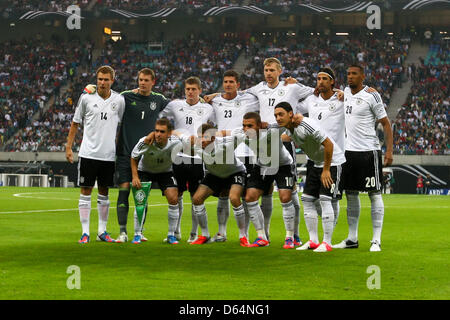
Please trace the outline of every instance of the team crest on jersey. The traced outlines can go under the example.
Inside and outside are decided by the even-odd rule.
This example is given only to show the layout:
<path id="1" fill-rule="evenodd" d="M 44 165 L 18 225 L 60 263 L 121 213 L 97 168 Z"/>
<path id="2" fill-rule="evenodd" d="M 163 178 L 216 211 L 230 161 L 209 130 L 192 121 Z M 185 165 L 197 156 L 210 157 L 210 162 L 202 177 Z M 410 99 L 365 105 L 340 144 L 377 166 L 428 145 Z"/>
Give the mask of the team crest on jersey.
<path id="1" fill-rule="evenodd" d="M 241 106 L 241 102 L 240 101 L 236 101 L 235 104 L 236 107 L 240 107 Z"/>
<path id="2" fill-rule="evenodd" d="M 151 110 L 155 110 L 156 108 L 156 102 L 151 102 L 150 105 L 149 104 Z"/>
<path id="3" fill-rule="evenodd" d="M 278 91 L 278 95 L 280 96 L 284 96 L 285 95 L 285 91 L 283 89 L 279 89 Z"/>
<path id="4" fill-rule="evenodd" d="M 332 111 L 334 111 L 336 108 L 335 104 L 330 104 L 329 106 L 329 110 Z"/>
<path id="5" fill-rule="evenodd" d="M 357 98 L 356 103 L 356 104 L 360 105 L 363 101 L 361 98 Z"/>
<path id="6" fill-rule="evenodd" d="M 203 109 L 198 109 L 197 112 L 198 117 L 199 116 L 203 116 L 203 112 L 204 114 Z"/>
<path id="7" fill-rule="evenodd" d="M 84 179 L 85 180 L 83 176 L 80 176 L 80 183 L 84 183 Z"/>
<path id="8" fill-rule="evenodd" d="M 116 111 L 117 109 L 117 104 L 116 103 L 112 103 L 111 105 L 111 109 L 112 111 Z"/>

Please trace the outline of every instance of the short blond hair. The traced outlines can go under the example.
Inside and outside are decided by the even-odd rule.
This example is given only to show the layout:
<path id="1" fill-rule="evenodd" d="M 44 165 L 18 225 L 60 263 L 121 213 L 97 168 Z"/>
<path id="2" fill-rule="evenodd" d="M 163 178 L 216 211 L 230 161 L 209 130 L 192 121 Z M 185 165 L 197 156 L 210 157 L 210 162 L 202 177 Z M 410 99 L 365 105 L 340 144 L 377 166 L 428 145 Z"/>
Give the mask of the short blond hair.
<path id="1" fill-rule="evenodd" d="M 281 62 L 278 59 L 274 57 L 271 57 L 264 60 L 264 66 L 268 65 L 273 63 L 276 64 L 280 71 L 282 68 Z"/>
<path id="2" fill-rule="evenodd" d="M 101 67 L 97 69 L 96 74 L 97 77 L 99 73 L 108 74 L 110 74 L 113 81 L 115 78 L 115 73 L 114 69 L 110 66 L 104 65 L 106 66 L 101 66 Z"/>

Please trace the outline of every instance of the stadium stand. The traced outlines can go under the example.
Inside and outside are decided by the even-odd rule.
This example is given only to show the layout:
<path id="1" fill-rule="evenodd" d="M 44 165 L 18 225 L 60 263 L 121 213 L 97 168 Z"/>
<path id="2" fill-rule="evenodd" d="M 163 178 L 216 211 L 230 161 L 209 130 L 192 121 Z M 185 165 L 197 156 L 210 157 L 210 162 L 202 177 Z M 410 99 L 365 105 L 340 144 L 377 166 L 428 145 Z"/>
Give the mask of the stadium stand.
<path id="1" fill-rule="evenodd" d="M 37 113 L 43 111 L 44 104 L 51 99 L 55 100 L 54 107 L 58 106 L 61 99 L 61 88 L 68 83 L 75 86 L 79 63 L 88 65 L 92 47 L 85 43 L 82 47 L 78 41 L 67 42 L 62 46 L 60 42 L 23 41 L 21 42 L 7 42 L 0 49 L 0 57 L 4 57 L 0 64 L 0 80 L 1 84 L 0 97 L 0 132 L 2 144 L 6 143 L 9 138 L 16 135 L 14 141 L 3 147 L 4 151 L 32 151 L 41 150 L 39 146 L 50 142 L 44 133 L 47 128 L 40 125 L 46 119 L 36 120 L 32 119 Z M 16 134 L 20 129 L 24 129 L 21 135 Z"/>
<path id="2" fill-rule="evenodd" d="M 111 65 L 118 71 L 113 89 L 119 92 L 134 87 L 138 70 L 144 67 L 154 68 L 158 77 L 154 90 L 163 94 L 170 99 L 183 97 L 183 79 L 195 74 L 202 79 L 205 93 L 215 92 L 219 88 L 222 72 L 232 67 L 240 53 L 244 52 L 252 60 L 242 75 L 241 88 L 246 88 L 263 80 L 262 62 L 265 57 L 276 56 L 282 61 L 285 70 L 284 77 L 289 75 L 308 85 L 314 85 L 317 68 L 324 65 L 331 65 L 336 71 L 338 87 L 344 87 L 346 75 L 346 65 L 357 60 L 366 66 L 366 83 L 378 89 L 382 93 L 385 104 L 389 105 L 391 94 L 407 74 L 414 82 L 411 92 L 393 124 L 394 128 L 394 152 L 398 154 L 449 154 L 450 147 L 447 140 L 449 103 L 448 74 L 448 48 L 442 43 L 434 43 L 421 66 L 402 67 L 410 45 L 406 37 L 366 38 L 362 36 L 349 39 L 335 38 L 331 39 L 319 38 L 296 41 L 286 39 L 276 43 L 250 42 L 234 39 L 213 39 L 200 36 L 192 39 L 167 42 L 162 49 L 154 49 L 143 43 L 109 42 L 102 50 L 100 56 L 91 63 L 88 58 L 92 45 L 85 46 L 80 50 L 71 50 L 79 47 L 77 42 L 63 46 L 42 43 L 38 46 L 28 46 L 24 43 L 8 43 L 0 49 L 0 55 L 5 59 L 0 65 L 0 79 L 2 86 L 0 93 L 0 140 L 4 151 L 63 151 L 75 104 L 85 84 L 94 81 L 94 70 L 105 63 Z M 35 120 L 31 121 L 32 116 L 42 108 L 45 97 L 54 99 L 54 103 Z M 34 66 L 33 61 L 36 50 L 47 59 Z M 31 94 L 30 79 L 36 79 L 40 85 Z M 78 72 L 77 67 L 80 61 L 91 68 L 83 72 Z M 3 144 L 20 129 L 24 129 L 8 145 Z M 14 60 L 18 52 L 28 52 L 18 60 Z M 63 84 L 69 87 L 62 94 L 58 91 Z M 74 146 L 74 151 L 78 150 L 80 143 L 79 136 Z M 47 70 L 53 70 L 51 78 Z"/>
<path id="3" fill-rule="evenodd" d="M 408 53 L 410 41 L 409 37 L 392 37 L 387 35 L 374 37 L 367 35 L 362 35 L 351 39 L 337 37 L 328 39 L 327 37 L 298 39 L 286 39 L 282 42 L 272 43 L 255 43 L 250 50 L 251 61 L 241 78 L 241 87 L 246 88 L 263 80 L 263 72 L 262 63 L 265 58 L 272 56 L 278 57 L 283 64 L 284 72 L 283 77 L 292 76 L 302 83 L 314 87 L 316 80 L 316 72 L 323 66 L 330 66 L 335 70 L 337 87 L 343 88 L 346 82 L 346 69 L 349 64 L 357 62 L 365 67 L 366 79 L 365 83 L 377 89 L 382 95 L 384 103 L 388 106 L 393 90 L 400 85 L 404 71 L 403 64 Z"/>
<path id="4" fill-rule="evenodd" d="M 4 146 L 4 151 L 64 151 L 64 146 L 76 103 L 85 85 L 90 82 L 95 82 L 94 70 L 105 64 L 111 65 L 116 71 L 116 81 L 112 88 L 119 92 L 137 87 L 137 71 L 147 66 L 155 70 L 157 77 L 157 84 L 154 89 L 171 99 L 184 97 L 183 80 L 192 75 L 200 76 L 202 80 L 204 93 L 217 91 L 221 83 L 221 76 L 225 70 L 231 68 L 242 48 L 242 44 L 234 41 L 202 38 L 202 40 L 179 40 L 168 43 L 165 51 L 149 50 L 146 45 L 137 43 L 122 44 L 110 43 L 102 50 L 102 54 L 93 63 L 90 72 L 78 74 L 75 69 L 73 77 L 68 77 L 68 73 L 65 69 L 60 76 L 61 85 L 54 87 L 54 83 L 46 82 L 43 87 L 47 94 L 42 96 L 49 96 L 69 79 L 68 90 L 62 95 L 54 93 L 55 101 L 48 110 L 42 113 L 38 119 L 31 121 L 31 117 L 39 110 L 38 106 L 31 108 L 27 107 L 27 112 L 23 112 L 27 106 L 23 102 L 7 107 L 2 117 L 4 123 L 3 128 L 9 128 L 16 123 L 13 130 L 6 129 L 2 141 L 6 142 L 18 129 L 23 129 L 20 135 L 16 135 L 13 141 Z M 88 49 L 73 56 L 68 55 L 69 61 L 64 64 L 71 64 L 71 61 L 87 61 Z M 77 140 L 74 145 L 73 150 L 78 151 L 81 141 Z M 26 94 L 16 93 L 25 100 Z M 73 43 L 71 48 L 75 48 L 79 44 Z M 22 117 L 19 119 L 8 119 L 12 117 Z M 21 110 L 18 114 L 13 110 Z M 189 53 L 196 52 L 195 56 Z"/>
<path id="5" fill-rule="evenodd" d="M 214 39 L 200 36 L 196 39 L 184 40 L 175 40 L 164 44 L 163 50 L 152 50 L 146 44 L 138 43 L 132 43 L 124 44 L 111 42 L 106 46 L 101 55 L 94 63 L 94 69 L 102 65 L 110 65 L 117 71 L 116 82 L 113 89 L 119 92 L 133 87 L 137 82 L 137 73 L 141 68 L 148 67 L 156 70 L 157 82 L 154 90 L 163 94 L 170 99 L 183 97 L 182 84 L 184 79 L 193 75 L 199 76 L 202 81 L 204 94 L 218 89 L 221 83 L 221 76 L 224 71 L 232 67 L 243 47 L 242 43 L 236 40 L 220 39 Z"/>
<path id="6" fill-rule="evenodd" d="M 429 51 L 422 64 L 417 66 L 411 64 L 408 69 L 413 81 L 413 85 L 406 101 L 400 109 L 396 119 L 393 123 L 394 143 L 394 152 L 398 154 L 415 154 L 419 155 L 446 154 L 450 154 L 450 143 L 448 139 L 448 123 L 450 107 L 450 89 L 448 85 L 450 76 L 449 67 L 449 48 L 445 41 L 439 41 L 432 44 Z"/>

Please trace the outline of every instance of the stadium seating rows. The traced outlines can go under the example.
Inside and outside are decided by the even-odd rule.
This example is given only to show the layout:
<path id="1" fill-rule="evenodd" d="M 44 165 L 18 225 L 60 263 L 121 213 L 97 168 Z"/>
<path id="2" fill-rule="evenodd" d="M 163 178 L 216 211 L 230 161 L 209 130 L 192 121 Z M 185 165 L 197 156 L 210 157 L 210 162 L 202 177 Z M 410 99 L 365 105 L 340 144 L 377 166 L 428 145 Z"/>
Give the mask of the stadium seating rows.
<path id="1" fill-rule="evenodd" d="M 296 44 L 287 40 L 277 45 L 237 41 L 202 38 L 203 40 L 178 40 L 167 45 L 163 51 L 150 49 L 147 45 L 136 43 L 110 43 L 103 49 L 102 53 L 92 64 L 89 73 L 77 72 L 77 65 L 71 61 L 81 61 L 77 57 L 82 54 L 86 62 L 86 50 L 81 52 L 74 51 L 74 56 L 61 56 L 64 52 L 49 45 L 40 45 L 46 56 L 52 56 L 47 65 L 34 69 L 33 78 L 41 82 L 39 89 L 30 94 L 29 75 L 22 75 L 23 69 L 14 69 L 12 65 L 23 65 L 25 59 L 14 64 L 6 60 L 16 52 L 27 52 L 23 57 L 35 54 L 32 48 L 22 44 L 9 44 L 0 49 L 0 54 L 6 58 L 0 66 L 0 79 L 2 83 L 0 114 L 1 127 L 0 134 L 3 143 L 21 127 L 24 132 L 5 147 L 5 151 L 63 151 L 73 112 L 74 106 L 85 84 L 94 81 L 93 70 L 104 64 L 111 64 L 117 71 L 116 83 L 112 88 L 118 92 L 135 87 L 137 71 L 144 67 L 154 68 L 157 75 L 157 83 L 154 90 L 162 93 L 170 99 L 183 97 L 182 80 L 194 74 L 202 79 L 205 94 L 219 89 L 222 72 L 232 66 L 241 51 L 253 58 L 241 80 L 241 88 L 245 88 L 263 80 L 262 61 L 266 56 L 278 56 L 283 63 L 285 70 L 284 76 L 291 75 L 303 83 L 314 86 L 316 69 L 323 65 L 331 65 L 336 71 L 338 86 L 342 87 L 345 82 L 345 65 L 359 58 L 366 67 L 367 83 L 377 88 L 383 95 L 384 102 L 388 104 L 395 86 L 400 85 L 402 75 L 408 72 L 415 83 L 408 98 L 394 122 L 394 152 L 406 154 L 438 154 L 449 153 L 450 147 L 447 142 L 449 99 L 448 84 L 448 49 L 444 50 L 438 45 L 432 46 L 430 64 L 417 67 L 411 66 L 404 71 L 402 65 L 407 54 L 409 44 L 398 39 L 363 40 L 356 38 L 349 41 L 336 39 L 329 41 L 322 39 L 300 41 Z M 45 68 L 58 62 L 63 60 L 65 65 L 72 65 L 73 76 L 68 78 L 67 68 L 61 69 L 54 67 L 53 80 L 58 78 L 62 86 L 68 79 L 69 89 L 62 95 L 53 93 L 58 91 L 56 84 L 45 76 Z M 55 96 L 55 103 L 34 122 L 30 122 L 31 117 L 39 108 L 40 96 Z M 12 69 L 15 75 L 12 79 L 16 79 L 12 89 L 7 75 Z M 79 136 L 74 145 L 74 151 L 78 150 L 80 143 Z M 18 82 L 24 90 L 16 91 Z"/>
<path id="2" fill-rule="evenodd" d="M 413 65 L 409 66 L 413 85 L 406 101 L 400 109 L 396 119 L 393 123 L 394 139 L 394 152 L 400 154 L 425 154 L 429 155 L 436 154 L 450 154 L 450 143 L 448 139 L 448 123 L 450 107 L 450 95 L 449 80 L 450 76 L 449 63 L 449 50 L 443 41 L 430 45 L 430 49 L 424 64 L 417 66 Z"/>
<path id="3" fill-rule="evenodd" d="M 336 76 L 336 87 L 343 89 L 346 82 L 346 69 L 348 65 L 357 61 L 365 67 L 366 79 L 365 83 L 377 89 L 382 95 L 384 103 L 389 104 L 392 93 L 396 87 L 401 85 L 403 70 L 402 66 L 409 49 L 409 39 L 397 37 L 362 35 L 351 40 L 336 38 L 330 40 L 323 38 L 310 38 L 300 41 L 287 39 L 282 42 L 262 44 L 256 43 L 252 48 L 250 55 L 252 59 L 241 79 L 241 87 L 247 87 L 264 79 L 261 64 L 264 59 L 270 56 L 278 57 L 283 63 L 285 75 L 289 75 L 310 86 L 315 86 L 316 78 L 316 73 L 321 66 L 330 66 L 334 69 Z"/>
<path id="4" fill-rule="evenodd" d="M 55 107 L 61 99 L 61 88 L 68 83 L 74 86 L 79 64 L 89 64 L 92 46 L 85 43 L 82 47 L 78 41 L 66 42 L 63 47 L 57 42 L 49 42 L 45 43 L 37 40 L 36 43 L 27 41 L 14 43 L 12 42 L 4 43 L 0 49 L 0 56 L 5 58 L 0 63 L 0 80 L 1 84 L 0 95 L 0 142 L 4 143 L 20 129 L 25 129 L 22 135 L 15 138 L 13 142 L 4 147 L 4 151 L 27 151 L 44 150 L 37 147 L 52 143 L 48 136 L 47 127 L 41 126 L 40 122 L 44 122 L 45 118 L 32 123 L 32 117 L 43 108 L 45 102 L 51 99 L 55 99 Z M 69 108 L 68 112 L 73 115 L 73 109 Z M 58 126 L 52 122 L 51 126 Z"/>

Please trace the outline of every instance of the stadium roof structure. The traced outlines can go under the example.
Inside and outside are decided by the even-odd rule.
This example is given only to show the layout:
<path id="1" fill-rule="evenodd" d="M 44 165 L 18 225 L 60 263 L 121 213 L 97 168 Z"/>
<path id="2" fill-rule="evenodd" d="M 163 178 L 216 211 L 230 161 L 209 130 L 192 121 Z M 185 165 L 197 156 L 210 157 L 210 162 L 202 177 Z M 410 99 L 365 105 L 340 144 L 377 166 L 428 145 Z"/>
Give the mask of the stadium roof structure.
<path id="1" fill-rule="evenodd" d="M 140 19 L 195 16 L 202 16 L 207 17 L 229 15 L 268 15 L 291 14 L 321 14 L 365 12 L 369 6 L 374 5 L 380 6 L 382 10 L 397 11 L 406 11 L 446 9 L 450 9 L 450 0 L 410 0 L 388 1 L 330 1 L 325 4 L 299 4 L 271 6 L 261 5 L 235 5 L 206 7 L 208 6 L 197 7 L 184 5 L 182 6 L 162 7 L 144 10 L 140 8 L 136 8 L 132 10 L 125 10 L 121 8 L 99 7 L 95 6 L 90 9 L 82 9 L 81 16 L 88 19 L 111 18 L 119 18 Z M 3 19 L 11 19 L 28 20 L 48 17 L 49 15 L 54 16 L 63 16 L 67 17 L 70 13 L 63 11 L 49 12 L 37 10 L 10 9 L 5 11 L 1 14 Z"/>

